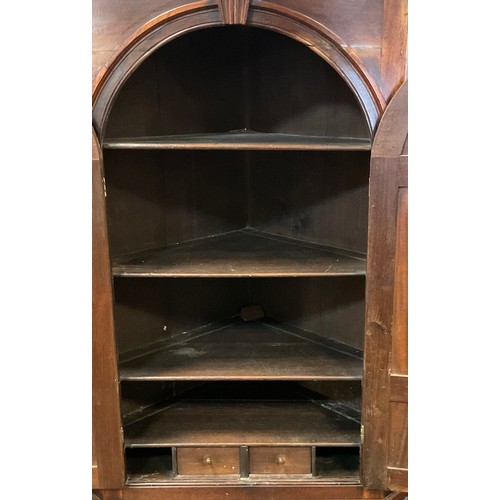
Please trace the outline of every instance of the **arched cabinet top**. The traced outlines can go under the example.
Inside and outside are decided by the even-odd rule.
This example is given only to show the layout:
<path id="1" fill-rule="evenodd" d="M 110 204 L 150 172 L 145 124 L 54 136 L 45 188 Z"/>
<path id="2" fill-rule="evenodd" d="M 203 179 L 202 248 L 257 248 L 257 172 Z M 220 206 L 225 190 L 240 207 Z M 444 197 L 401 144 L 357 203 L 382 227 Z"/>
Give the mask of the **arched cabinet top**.
<path id="1" fill-rule="evenodd" d="M 355 96 L 365 116 L 369 133 L 372 138 L 382 112 L 385 107 L 385 101 L 377 85 L 357 56 L 346 48 L 342 40 L 334 33 L 324 26 L 300 13 L 269 2 L 263 1 L 249 3 L 241 0 L 230 2 L 235 4 L 232 15 L 228 17 L 228 0 L 222 0 L 215 4 L 206 0 L 201 0 L 166 12 L 145 24 L 132 35 L 118 52 L 112 63 L 103 69 L 94 81 L 93 98 L 93 125 L 100 141 L 102 139 L 108 116 L 115 99 L 126 80 L 139 65 L 161 46 L 183 35 L 198 29 L 233 24 L 239 24 L 274 31 L 293 39 L 305 45 L 333 67 L 347 84 Z"/>

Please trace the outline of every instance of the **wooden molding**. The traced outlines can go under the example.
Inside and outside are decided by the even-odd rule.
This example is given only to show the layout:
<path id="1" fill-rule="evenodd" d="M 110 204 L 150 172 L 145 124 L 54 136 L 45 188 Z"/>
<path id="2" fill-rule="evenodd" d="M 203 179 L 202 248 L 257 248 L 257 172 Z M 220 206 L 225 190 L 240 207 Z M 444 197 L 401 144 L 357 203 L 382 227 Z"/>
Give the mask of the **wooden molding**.
<path id="1" fill-rule="evenodd" d="M 223 3 L 227 11 L 228 5 L 234 6 L 232 17 L 232 24 L 242 21 L 242 11 L 245 15 L 245 25 L 259 27 L 273 30 L 307 45 L 332 66 L 348 84 L 356 95 L 365 113 L 371 134 L 375 132 L 381 113 L 386 108 L 386 103 L 376 83 L 357 56 L 346 48 L 346 44 L 334 33 L 315 21 L 297 12 L 263 0 L 253 5 L 251 10 L 243 7 L 250 4 L 249 0 L 218 0 L 217 5 L 210 0 L 200 0 L 162 14 L 136 31 L 121 48 L 113 60 L 96 78 L 93 88 L 93 126 L 101 140 L 111 105 L 122 84 L 139 63 L 161 45 L 200 26 L 221 26 L 221 7 Z M 238 15 L 233 14 L 238 6 Z"/>
<path id="2" fill-rule="evenodd" d="M 246 24 L 250 2 L 250 0 L 217 0 L 217 2 L 222 23 L 225 24 Z"/>

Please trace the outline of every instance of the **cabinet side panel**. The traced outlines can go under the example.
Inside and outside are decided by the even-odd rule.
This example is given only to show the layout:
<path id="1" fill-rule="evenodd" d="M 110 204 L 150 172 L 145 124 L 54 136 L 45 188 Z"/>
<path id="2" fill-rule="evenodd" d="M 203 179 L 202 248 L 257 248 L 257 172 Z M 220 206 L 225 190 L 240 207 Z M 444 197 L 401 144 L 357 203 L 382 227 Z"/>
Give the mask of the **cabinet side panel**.
<path id="1" fill-rule="evenodd" d="M 395 241 L 396 236 L 395 217 L 397 206 L 397 179 L 399 158 L 373 158 L 371 164 L 370 187 L 370 204 L 366 295 L 367 299 L 365 333 L 365 356 L 363 396 L 363 414 L 364 438 L 362 448 L 362 476 L 364 483 L 369 487 L 382 490 L 387 483 L 387 450 L 389 434 L 388 422 L 390 393 L 390 380 L 389 375 L 393 305 Z"/>
<path id="2" fill-rule="evenodd" d="M 93 137 L 92 180 L 92 355 L 92 407 L 93 437 L 95 441 L 95 457 L 98 467 L 100 488 L 117 488 L 124 484 L 124 468 L 119 408 L 119 396 L 115 346 L 113 326 L 111 281 L 106 226 L 102 165 L 100 150 L 94 135 Z"/>

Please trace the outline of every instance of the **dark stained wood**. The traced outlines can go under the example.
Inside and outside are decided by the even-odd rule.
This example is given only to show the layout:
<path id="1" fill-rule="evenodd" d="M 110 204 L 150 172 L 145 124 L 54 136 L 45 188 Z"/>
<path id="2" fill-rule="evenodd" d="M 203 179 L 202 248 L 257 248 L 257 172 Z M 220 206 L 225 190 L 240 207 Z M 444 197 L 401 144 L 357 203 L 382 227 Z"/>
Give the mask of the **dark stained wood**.
<path id="1" fill-rule="evenodd" d="M 405 205 L 399 203 L 400 182 L 401 178 L 400 154 L 407 136 L 407 83 L 395 95 L 380 124 L 373 144 L 370 178 L 370 201 L 368 251 L 366 329 L 364 383 L 362 466 L 362 480 L 364 485 L 378 490 L 388 487 L 389 446 L 393 446 L 399 450 L 405 447 L 405 436 L 401 429 L 392 430 L 389 415 L 394 404 L 401 410 L 403 403 L 391 402 L 391 361 L 393 345 L 397 340 L 398 331 L 394 328 L 395 302 L 398 280 L 395 274 L 405 268 L 396 264 L 396 242 L 399 236 L 397 222 L 399 209 Z M 400 246 L 400 260 L 404 261 L 404 246 Z M 398 414 L 398 423 L 406 417 Z M 404 397 L 399 393 L 398 399 Z"/>
<path id="2" fill-rule="evenodd" d="M 270 28 L 302 42 L 340 71 L 353 89 L 368 118 L 370 134 L 374 131 L 381 111 L 385 106 L 384 96 L 390 96 L 399 84 L 398 79 L 404 66 L 399 48 L 407 40 L 399 13 L 394 7 L 398 1 L 367 1 L 356 2 L 313 0 L 306 2 L 299 0 L 252 0 L 250 10 L 246 13 L 248 0 L 242 0 L 243 9 L 239 11 L 240 22 L 244 11 L 249 26 Z M 93 31 L 95 38 L 93 80 L 94 99 L 96 103 L 94 119 L 101 138 L 106 125 L 108 107 L 135 63 L 157 44 L 202 26 L 219 26 L 221 22 L 219 8 L 224 0 L 211 0 L 192 2 L 177 0 L 145 0 L 139 5 L 131 0 L 97 0 L 93 5 L 94 16 Z M 126 488 L 122 490 L 110 490 L 104 493 L 106 500 L 127 498 L 152 500 L 186 498 L 233 498 L 250 499 L 267 497 L 279 500 L 297 498 L 308 499 L 331 498 L 383 498 L 383 491 L 371 492 L 360 487 L 346 488 L 325 483 L 316 487 L 303 487 L 296 481 L 279 487 L 216 487 L 186 488 L 190 483 L 185 483 L 182 488 Z M 282 304 L 273 304 L 273 309 L 283 311 L 297 325 L 309 324 L 318 326 L 318 331 L 327 332 L 332 330 L 329 320 L 332 316 L 327 310 L 333 299 L 327 297 L 327 286 L 321 286 L 322 292 L 306 291 L 308 308 L 302 309 L 300 301 L 287 303 L 285 296 L 274 299 Z M 174 318 L 175 329 L 181 329 L 181 324 L 198 323 L 211 305 L 202 306 L 203 311 L 198 311 L 201 294 L 196 293 L 195 306 L 188 304 L 181 307 L 180 319 Z M 238 303 L 238 307 L 247 303 L 263 303 L 254 299 L 259 292 L 260 283 L 249 293 L 252 300 L 245 302 L 241 301 L 240 286 L 234 288 L 239 292 L 229 305 L 225 303 L 224 293 L 214 288 L 218 313 L 226 312 Z M 150 122 L 146 119 L 136 128 L 145 130 L 158 118 L 165 123 L 165 116 L 159 113 L 161 100 L 149 102 L 145 99 L 144 107 L 157 113 Z M 157 300 L 153 308 L 155 313 L 153 319 L 146 319 L 146 313 L 143 320 L 154 334 L 145 340 L 161 338 L 155 331 L 162 318 Z M 359 301 L 353 300 L 354 309 L 347 300 L 340 306 L 342 318 L 349 315 L 359 317 Z M 348 327 L 339 329 L 344 336 L 341 340 L 351 342 L 350 332 L 357 332 L 356 319 L 338 321 Z M 321 127 L 326 123 L 310 113 L 299 126 L 300 132 L 305 132 L 303 127 L 317 124 Z M 385 350 L 372 368 L 373 357 L 366 361 L 375 376 L 390 367 L 376 364 L 384 360 Z M 391 397 L 402 392 L 392 383 L 394 375 L 389 382 L 390 390 L 385 392 L 384 381 L 375 387 L 382 389 L 377 394 L 386 395 L 388 391 Z M 248 127 L 247 119 L 251 116 L 247 111 L 240 122 L 237 113 L 228 115 L 228 122 L 234 119 L 238 122 L 235 128 Z M 398 467 L 389 467 L 388 478 L 390 484 L 396 484 L 395 478 L 405 476 Z M 185 123 L 181 120 L 172 123 L 192 124 L 196 133 L 204 120 L 193 120 L 191 116 L 185 116 Z M 141 250 L 158 246 L 143 238 L 138 246 L 123 251 Z M 127 322 L 126 317 L 133 317 L 134 299 L 125 305 L 127 312 L 121 315 L 123 324 Z M 297 106 L 312 101 L 295 88 Z M 359 282 L 363 276 L 341 278 L 341 280 L 354 280 L 355 296 L 361 288 Z M 229 97 L 231 84 L 219 84 L 220 96 Z M 266 109 L 262 117 L 271 125 L 276 114 Z M 352 338 L 355 345 L 362 348 L 362 334 L 354 333 Z M 321 281 L 338 281 L 321 278 L 303 278 L 317 285 Z M 186 221 L 173 228 L 174 232 L 190 226 L 191 222 Z M 263 285 L 268 295 L 281 287 L 270 285 Z M 162 82 L 171 77 L 160 69 L 158 82 Z M 318 308 L 310 318 L 308 314 L 314 301 L 318 301 Z M 209 132 L 227 130 L 232 128 L 213 129 L 211 124 L 225 121 L 210 121 Z M 320 105 L 317 109 L 320 114 L 328 114 L 328 106 Z M 186 99 L 174 99 L 179 107 L 186 106 Z M 126 349 L 133 347 L 133 341 L 140 343 L 146 339 L 137 339 L 128 342 Z M 311 73 L 306 70 L 299 78 L 304 82 Z M 308 290 L 308 285 L 294 285 L 296 290 Z M 350 250 L 365 251 L 362 247 L 346 245 Z M 254 99 L 266 95 L 265 90 L 252 95 Z M 389 328 L 383 320 L 373 323 L 384 328 Z M 357 224 L 355 232 L 362 234 L 362 224 Z M 243 71 L 251 71 L 251 65 L 242 65 Z M 145 280 L 133 280 L 132 288 Z M 274 63 L 262 67 L 267 71 L 273 67 Z M 277 98 L 270 92 L 271 101 L 279 102 Z M 390 255 L 383 265 L 391 265 Z M 381 282 L 381 288 L 390 287 L 386 282 Z M 378 345 L 383 349 L 389 345 L 382 342 Z M 132 325 L 128 329 L 133 334 L 136 325 Z M 144 293 L 141 300 L 147 301 L 148 294 Z M 230 104 L 226 104 L 228 109 L 237 110 Z M 382 310 L 386 307 L 386 302 L 381 301 Z M 145 307 L 137 315 L 149 311 Z M 376 352 L 372 349 L 369 356 L 375 356 Z M 181 233 L 180 242 L 187 238 Z M 228 280 L 224 280 L 224 287 L 228 287 Z M 172 297 L 164 297 L 167 304 Z M 299 219 L 303 221 L 308 219 L 299 215 Z M 183 299 L 189 303 L 190 295 Z M 175 309 L 175 305 L 169 305 L 171 311 Z M 209 213 L 201 210 L 203 217 Z M 167 239 L 171 242 L 169 228 Z M 230 60 L 226 68 L 233 66 Z M 236 17 L 232 17 L 231 22 L 236 22 Z M 198 227 L 207 227 L 202 222 Z M 377 409 L 385 407 L 383 402 Z M 169 209 L 176 205 L 174 200 Z M 391 242 L 392 233 L 387 235 Z M 381 458 L 374 454 L 374 460 Z M 280 115 L 287 119 L 292 116 Z M 395 309 L 397 300 L 392 302 Z M 139 98 L 135 103 L 141 105 Z M 149 299 L 155 295 L 150 292 Z M 273 284 L 279 280 L 272 279 Z M 184 192 L 181 185 L 179 191 Z M 390 446 L 398 447 L 397 443 Z M 151 125 L 153 130 L 157 125 Z"/>
<path id="3" fill-rule="evenodd" d="M 369 156 L 368 152 L 219 151 L 139 151 L 105 150 L 105 159 L 108 215 L 112 255 L 168 245 L 251 226 L 263 231 L 301 240 L 366 253 L 368 204 Z"/>
<path id="4" fill-rule="evenodd" d="M 316 150 L 339 151 L 369 151 L 371 147 L 370 139 L 343 137 L 325 137 L 272 133 L 261 133 L 249 131 L 242 132 L 231 132 L 223 134 L 207 134 L 152 137 L 112 138 L 104 141 L 103 148 L 112 149 L 183 149 L 194 150 L 198 149 L 237 150 Z"/>
<path id="5" fill-rule="evenodd" d="M 359 446 L 359 423 L 345 417 L 331 410 L 327 400 L 316 402 L 298 400 L 294 401 L 222 400 L 183 400 L 125 427 L 125 444 L 129 447 L 192 446 L 233 446 L 244 445 L 253 446 L 280 445 L 320 445 Z"/>
<path id="6" fill-rule="evenodd" d="M 109 141 L 109 146 L 122 148 L 215 149 L 234 149 L 240 146 L 245 149 L 370 149 L 369 133 L 361 107 L 344 81 L 331 67 L 302 44 L 269 30 L 243 27 L 231 27 L 196 31 L 171 42 L 154 53 L 132 74 L 119 93 L 111 111 L 105 133 L 107 145 L 109 138 L 123 138 Z"/>
<path id="7" fill-rule="evenodd" d="M 286 276 L 353 276 L 365 274 L 366 261 L 357 255 L 339 250 L 248 229 L 211 237 L 161 249 L 117 257 L 113 258 L 113 275 L 125 277 L 241 277 Z"/>
<path id="8" fill-rule="evenodd" d="M 367 253 L 369 158 L 368 152 L 336 152 L 332 153 L 316 152 L 260 152 L 249 155 L 250 169 L 250 204 L 249 225 L 263 231 L 358 252 Z"/>
<path id="9" fill-rule="evenodd" d="M 384 6 L 382 2 L 365 1 L 361 2 L 345 2 L 341 0 L 331 0 L 327 2 L 315 0 L 304 2 L 300 0 L 276 0 L 271 4 L 276 8 L 284 8 L 298 12 L 330 28 L 343 41 L 344 45 L 359 56 L 369 68 L 372 59 L 380 66 L 381 37 L 384 25 Z M 139 36 L 155 22 L 161 21 L 163 15 L 175 16 L 175 9 L 185 3 L 191 10 L 193 5 L 181 0 L 147 0 L 141 3 L 141 9 L 131 0 L 98 0 L 93 5 L 93 20 L 95 27 L 93 34 L 94 57 L 93 62 L 93 74 L 97 75 L 102 68 L 109 64 L 118 48 L 122 48 L 125 42 Z M 370 48 L 374 55 L 368 59 L 365 51 Z M 216 3 L 207 1 L 207 5 Z M 195 2 L 199 5 L 203 2 Z"/>
<path id="10" fill-rule="evenodd" d="M 405 79 L 407 74 L 407 43 L 408 21 L 408 4 L 407 0 L 384 0 L 384 20 L 381 51 L 381 89 L 388 103 L 393 95 L 401 85 Z"/>
<path id="11" fill-rule="evenodd" d="M 142 250 L 169 245 L 239 229 L 247 225 L 248 200 L 246 175 L 240 152 L 139 151 L 105 151 L 105 160 L 108 214 L 110 237 L 111 255 Z"/>
<path id="12" fill-rule="evenodd" d="M 111 285 L 111 274 L 107 242 L 102 164 L 100 149 L 96 136 L 93 131 L 92 140 L 92 362 L 92 434 L 95 445 L 94 452 L 95 462 L 98 468 L 98 488 L 117 488 L 122 485 L 125 477 L 122 445 L 119 403 L 117 363 L 114 338 Z"/>
<path id="13" fill-rule="evenodd" d="M 194 329 L 202 328 L 223 318 L 239 316 L 242 306 L 250 304 L 260 304 L 268 318 L 273 318 L 279 323 L 286 324 L 286 328 L 297 335 L 303 330 L 343 343 L 342 351 L 359 356 L 363 347 L 364 282 L 364 276 L 352 277 L 338 277 L 334 279 L 314 278 L 237 278 L 205 278 L 201 280 L 194 278 L 172 279 L 143 278 L 139 279 L 114 278 L 115 306 L 115 326 L 119 352 L 123 353 L 150 344 L 144 352 L 159 348 L 160 344 Z M 345 351 L 349 344 L 354 350 Z"/>
<path id="14" fill-rule="evenodd" d="M 145 278 L 138 280 L 115 278 L 114 282 L 115 304 L 115 324 L 118 348 L 121 354 L 147 345 L 165 341 L 174 337 L 215 322 L 221 319 L 237 316 L 242 305 L 255 302 L 251 294 L 250 286 L 246 280 L 234 279 L 180 279 L 170 280 Z"/>
<path id="15" fill-rule="evenodd" d="M 136 448 L 125 450 L 126 456 L 127 484 L 140 483 L 156 483 L 171 480 L 175 477 L 176 469 L 175 458 L 176 456 L 175 449 L 169 448 L 163 448 L 147 449 Z"/>
<path id="16" fill-rule="evenodd" d="M 149 487 L 137 488 L 127 488 L 123 490 L 123 500 L 200 500 L 218 500 L 222 498 L 232 500 L 261 500 L 265 498 L 276 500 L 288 500 L 292 499 L 309 500 L 368 500 L 381 499 L 385 496 L 383 492 L 367 490 L 355 485 L 324 484 L 313 488 L 309 486 L 284 484 L 279 486 L 270 486 L 267 479 L 267 484 L 252 484 L 252 486 L 232 485 L 227 484 L 215 486 L 202 485 L 198 483 L 196 488 L 191 488 L 170 486 L 166 488 Z"/>
<path id="17" fill-rule="evenodd" d="M 250 0 L 217 0 L 219 10 L 221 17 L 221 21 L 225 24 L 245 24 L 247 17 L 249 7 L 250 3 Z"/>
<path id="18" fill-rule="evenodd" d="M 334 279 L 314 278 L 289 278 L 258 280 L 253 285 L 255 292 L 251 302 L 261 304 L 267 316 L 287 325 L 311 332 L 356 348 L 362 351 L 364 344 L 365 276 L 340 277 Z"/>
<path id="19" fill-rule="evenodd" d="M 164 200 L 165 196 L 164 177 L 162 158 L 153 152 L 141 152 L 140 157 L 136 154 L 125 155 L 115 152 L 108 155 L 105 151 L 104 156 L 105 164 L 106 202 L 109 244 L 109 250 L 111 255 L 147 248 L 163 246 L 167 244 L 165 227 L 166 211 Z"/>
<path id="20" fill-rule="evenodd" d="M 312 474 L 311 457 L 311 447 L 250 447 L 249 452 L 250 474 Z"/>
<path id="21" fill-rule="evenodd" d="M 341 479 L 355 481 L 359 481 L 359 448 L 355 447 L 316 447 L 313 459 L 315 462 L 315 472 L 318 477 Z"/>
<path id="22" fill-rule="evenodd" d="M 361 380 L 362 359 L 346 355 L 309 340 L 305 335 L 301 337 L 287 330 L 285 324 L 278 330 L 261 322 L 237 322 L 192 338 L 177 340 L 165 345 L 159 350 L 120 363 L 120 380 L 127 380 L 308 380 Z"/>
<path id="23" fill-rule="evenodd" d="M 179 475 L 239 475 L 240 471 L 239 457 L 240 453 L 238 447 L 177 447 L 177 470 Z"/>

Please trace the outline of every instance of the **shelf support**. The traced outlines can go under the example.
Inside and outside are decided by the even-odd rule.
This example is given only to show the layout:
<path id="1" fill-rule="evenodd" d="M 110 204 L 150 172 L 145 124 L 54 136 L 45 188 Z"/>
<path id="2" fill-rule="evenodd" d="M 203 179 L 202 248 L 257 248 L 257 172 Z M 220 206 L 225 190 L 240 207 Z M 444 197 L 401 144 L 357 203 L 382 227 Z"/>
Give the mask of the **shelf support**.
<path id="1" fill-rule="evenodd" d="M 221 20 L 223 24 L 246 24 L 250 2 L 250 0 L 217 0 Z"/>

